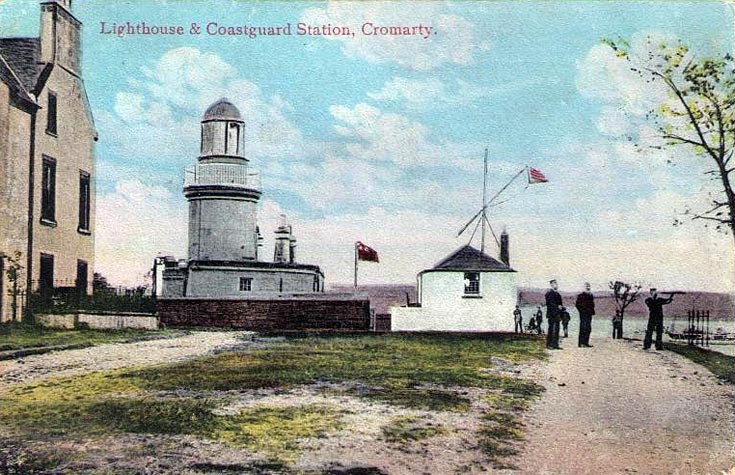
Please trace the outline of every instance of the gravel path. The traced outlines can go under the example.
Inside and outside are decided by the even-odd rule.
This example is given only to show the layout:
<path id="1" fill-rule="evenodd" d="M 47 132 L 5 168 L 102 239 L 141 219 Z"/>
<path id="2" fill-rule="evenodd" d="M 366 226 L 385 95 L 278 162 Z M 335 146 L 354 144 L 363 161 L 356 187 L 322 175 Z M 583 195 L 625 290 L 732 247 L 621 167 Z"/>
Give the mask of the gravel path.
<path id="1" fill-rule="evenodd" d="M 709 371 L 679 355 L 669 352 L 644 351 L 640 342 L 604 340 L 593 342 L 595 348 L 576 348 L 576 341 L 568 339 L 563 351 L 553 351 L 549 364 L 539 368 L 541 381 L 548 389 L 526 416 L 527 436 L 522 455 L 515 461 L 521 474 L 543 475 L 586 474 L 720 474 L 735 466 L 735 388 L 719 383 Z"/>
<path id="2" fill-rule="evenodd" d="M 8 361 L 0 361 L 0 391 L 13 384 L 23 383 L 55 376 L 67 376 L 101 370 L 107 370 L 144 365 L 181 361 L 210 353 L 249 345 L 253 334 L 249 332 L 196 332 L 180 337 L 131 343 L 105 344 L 77 350 L 68 350 L 36 355 Z"/>

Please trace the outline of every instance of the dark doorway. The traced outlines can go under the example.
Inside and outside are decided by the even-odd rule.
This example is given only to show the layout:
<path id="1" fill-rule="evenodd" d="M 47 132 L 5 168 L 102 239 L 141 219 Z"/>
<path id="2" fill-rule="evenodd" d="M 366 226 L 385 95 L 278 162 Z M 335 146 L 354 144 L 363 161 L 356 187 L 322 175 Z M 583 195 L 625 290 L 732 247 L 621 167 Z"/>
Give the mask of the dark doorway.
<path id="1" fill-rule="evenodd" d="M 86 261 L 82 260 L 77 260 L 77 268 L 76 287 L 77 295 L 80 299 L 84 298 L 87 294 L 88 284 L 88 265 Z"/>
<path id="2" fill-rule="evenodd" d="M 39 278 L 39 290 L 41 297 L 45 300 L 50 300 L 53 294 L 54 284 L 54 256 L 50 254 L 46 254 L 42 253 L 40 257 Z"/>

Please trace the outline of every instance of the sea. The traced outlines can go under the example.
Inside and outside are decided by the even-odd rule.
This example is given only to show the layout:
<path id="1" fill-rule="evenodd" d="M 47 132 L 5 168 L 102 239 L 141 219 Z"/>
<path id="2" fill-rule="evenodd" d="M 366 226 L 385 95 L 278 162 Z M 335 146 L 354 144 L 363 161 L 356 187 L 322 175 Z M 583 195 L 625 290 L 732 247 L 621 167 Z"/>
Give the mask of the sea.
<path id="1" fill-rule="evenodd" d="M 643 339 L 648 321 L 647 317 L 627 316 L 624 319 L 623 338 Z M 593 318 L 590 342 L 593 346 L 596 338 L 612 338 L 612 316 L 597 315 Z M 721 328 L 727 332 L 735 333 L 735 319 L 711 318 L 709 327 L 712 334 L 717 328 Z M 571 318 L 569 325 L 569 344 L 576 345 L 579 327 L 579 320 L 577 311 L 573 308 L 568 308 Z M 687 316 L 668 316 L 664 313 L 664 327 L 669 328 L 672 322 L 679 332 L 687 326 Z M 709 349 L 728 355 L 735 356 L 735 344 L 714 344 L 710 343 Z M 525 327 L 530 316 L 535 313 L 536 306 L 521 306 Z M 543 328 L 546 332 L 546 312 L 544 307 Z M 670 341 L 669 337 L 664 333 L 664 341 Z"/>

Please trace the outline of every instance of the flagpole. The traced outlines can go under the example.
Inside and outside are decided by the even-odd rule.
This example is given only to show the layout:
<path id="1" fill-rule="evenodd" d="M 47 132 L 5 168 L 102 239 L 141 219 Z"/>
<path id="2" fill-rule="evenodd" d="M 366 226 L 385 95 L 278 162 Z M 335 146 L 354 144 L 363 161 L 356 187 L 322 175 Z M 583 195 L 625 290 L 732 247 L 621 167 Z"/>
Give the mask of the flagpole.
<path id="1" fill-rule="evenodd" d="M 483 206 L 481 210 L 476 213 L 458 233 L 457 236 L 458 237 L 479 217 L 485 212 L 485 211 L 504 190 L 508 188 L 508 186 L 522 174 L 527 170 L 524 166 L 517 174 L 512 177 L 508 183 L 504 186 Z"/>
<path id="2" fill-rule="evenodd" d="M 354 288 L 357 289 L 358 269 L 358 244 L 359 243 L 355 242 L 354 247 Z"/>
<path id="3" fill-rule="evenodd" d="M 484 157 L 484 163 L 483 186 L 482 202 L 483 208 L 482 207 L 481 226 L 481 252 L 484 253 L 485 251 L 485 223 L 487 220 L 486 215 L 486 211 L 487 207 L 485 205 L 486 201 L 487 185 L 487 172 L 488 150 L 486 147 Z"/>

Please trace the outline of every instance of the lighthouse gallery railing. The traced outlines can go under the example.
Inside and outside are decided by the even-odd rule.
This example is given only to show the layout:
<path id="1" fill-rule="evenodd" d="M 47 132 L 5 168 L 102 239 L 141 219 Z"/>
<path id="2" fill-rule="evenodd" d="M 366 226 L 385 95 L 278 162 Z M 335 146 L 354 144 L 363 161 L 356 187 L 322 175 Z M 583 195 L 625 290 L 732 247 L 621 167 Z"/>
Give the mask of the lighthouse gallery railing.
<path id="1" fill-rule="evenodd" d="M 214 185 L 218 184 L 242 187 L 252 189 L 260 189 L 260 176 L 256 173 L 249 172 L 247 167 L 239 164 L 201 164 L 185 169 L 184 186 L 195 185 Z"/>

